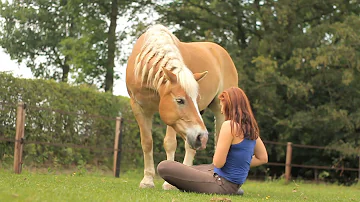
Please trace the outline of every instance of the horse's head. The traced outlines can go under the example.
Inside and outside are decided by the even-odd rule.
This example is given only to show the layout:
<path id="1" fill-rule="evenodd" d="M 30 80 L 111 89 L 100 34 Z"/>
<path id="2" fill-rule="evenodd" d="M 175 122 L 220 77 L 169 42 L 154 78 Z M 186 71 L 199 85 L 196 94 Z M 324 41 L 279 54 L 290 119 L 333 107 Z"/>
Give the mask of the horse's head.
<path id="1" fill-rule="evenodd" d="M 161 119 L 168 125 L 174 128 L 177 133 L 188 142 L 191 148 L 196 149 L 205 149 L 208 138 L 208 132 L 203 121 L 198 108 L 197 102 L 197 98 L 189 96 L 184 89 L 179 83 L 176 75 L 170 71 L 164 68 L 163 70 L 165 78 L 169 81 L 164 84 L 159 91 L 160 96 L 159 111 Z M 207 72 L 199 73 L 193 74 L 195 80 L 198 81 L 204 77 L 208 73 Z"/>

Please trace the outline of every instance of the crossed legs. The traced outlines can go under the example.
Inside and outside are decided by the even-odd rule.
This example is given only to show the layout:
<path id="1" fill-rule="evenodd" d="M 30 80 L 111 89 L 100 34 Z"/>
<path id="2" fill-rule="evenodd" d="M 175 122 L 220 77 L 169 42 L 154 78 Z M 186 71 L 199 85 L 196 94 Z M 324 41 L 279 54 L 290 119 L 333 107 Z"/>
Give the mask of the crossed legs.
<path id="1" fill-rule="evenodd" d="M 236 194 L 238 190 L 239 186 L 228 181 L 222 178 L 215 176 L 213 172 L 213 165 L 208 165 L 188 166 L 178 162 L 165 160 L 159 163 L 157 170 L 158 173 L 164 180 L 178 188 L 178 189 L 183 191 L 203 193 L 212 194 Z"/>

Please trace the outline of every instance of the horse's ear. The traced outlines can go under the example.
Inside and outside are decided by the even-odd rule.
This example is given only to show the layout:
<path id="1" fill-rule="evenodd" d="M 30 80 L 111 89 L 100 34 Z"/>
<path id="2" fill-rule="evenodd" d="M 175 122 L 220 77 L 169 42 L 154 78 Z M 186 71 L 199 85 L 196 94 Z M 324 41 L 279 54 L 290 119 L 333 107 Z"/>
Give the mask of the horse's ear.
<path id="1" fill-rule="evenodd" d="M 204 71 L 206 72 L 199 73 L 195 73 L 193 74 L 196 81 L 200 81 L 202 79 L 207 75 L 208 71 Z"/>
<path id="2" fill-rule="evenodd" d="M 163 68 L 164 75 L 167 80 L 168 80 L 172 83 L 176 83 L 177 82 L 177 78 L 176 75 L 169 70 L 165 68 Z"/>

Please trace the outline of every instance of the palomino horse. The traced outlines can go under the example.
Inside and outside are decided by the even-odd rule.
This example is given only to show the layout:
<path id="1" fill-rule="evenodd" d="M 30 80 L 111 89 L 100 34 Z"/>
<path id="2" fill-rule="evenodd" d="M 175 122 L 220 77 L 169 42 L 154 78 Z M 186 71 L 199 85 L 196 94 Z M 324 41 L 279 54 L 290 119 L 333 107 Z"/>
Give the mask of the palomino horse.
<path id="1" fill-rule="evenodd" d="M 223 90 L 233 86 L 237 86 L 238 80 L 238 75 L 233 62 L 226 50 L 217 44 L 209 42 L 197 42 L 185 43 L 181 41 L 162 25 L 154 25 L 139 37 L 128 59 L 126 74 L 126 83 L 128 92 L 130 96 L 132 110 L 139 126 L 144 159 L 144 177 L 140 183 L 140 188 L 154 187 L 153 178 L 155 174 L 153 155 L 152 122 L 154 114 L 158 111 L 163 122 L 167 124 L 166 134 L 164 140 L 164 146 L 168 160 L 174 160 L 177 145 L 176 138 L 176 132 L 185 140 L 185 157 L 183 163 L 187 165 L 192 165 L 196 150 L 205 148 L 208 138 L 208 132 L 199 112 L 209 107 L 215 115 L 216 125 L 216 133 L 218 134 L 224 118 L 220 111 L 220 105 L 217 97 Z M 172 187 L 165 182 L 163 188 L 168 189 Z M 215 135 L 215 142 L 218 140 Z"/>

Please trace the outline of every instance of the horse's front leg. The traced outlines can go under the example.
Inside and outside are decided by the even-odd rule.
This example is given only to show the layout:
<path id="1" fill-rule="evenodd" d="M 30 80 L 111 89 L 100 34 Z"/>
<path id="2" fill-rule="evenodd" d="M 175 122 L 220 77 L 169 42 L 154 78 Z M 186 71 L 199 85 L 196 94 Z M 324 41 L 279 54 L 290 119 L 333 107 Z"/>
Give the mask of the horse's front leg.
<path id="1" fill-rule="evenodd" d="M 177 147 L 176 132 L 172 127 L 168 126 L 167 127 L 166 134 L 164 140 L 164 146 L 166 153 L 167 156 L 167 160 L 174 160 L 175 156 L 175 152 Z M 193 160 L 196 153 L 196 150 L 190 148 L 190 145 L 185 140 L 185 155 L 184 159 L 183 164 L 190 166 L 194 165 L 193 164 Z"/>
<path id="2" fill-rule="evenodd" d="M 172 127 L 168 126 L 167 125 L 166 134 L 164 140 L 164 147 L 166 152 L 167 160 L 171 160 L 174 161 L 175 156 L 175 152 L 177 147 L 176 132 Z"/>
<path id="3" fill-rule="evenodd" d="M 164 140 L 164 147 L 166 152 L 167 160 L 171 160 L 174 161 L 175 157 L 176 148 L 177 148 L 176 132 L 172 127 L 168 126 L 167 125 L 166 134 Z M 177 188 L 165 181 L 162 186 L 163 189 L 166 190 L 176 189 Z"/>
<path id="4" fill-rule="evenodd" d="M 155 186 L 153 180 L 155 175 L 155 171 L 153 155 L 153 142 L 151 130 L 152 130 L 152 123 L 153 113 L 146 113 L 137 103 L 132 100 L 131 101 L 131 106 L 135 117 L 138 123 L 140 129 L 141 143 L 144 159 L 144 176 L 139 186 L 141 188 L 151 188 Z"/>
<path id="5" fill-rule="evenodd" d="M 191 166 L 193 165 L 193 161 L 196 153 L 196 150 L 192 149 L 188 143 L 187 142 L 186 140 L 185 142 L 185 156 L 183 162 L 183 164 L 190 166 Z"/>

